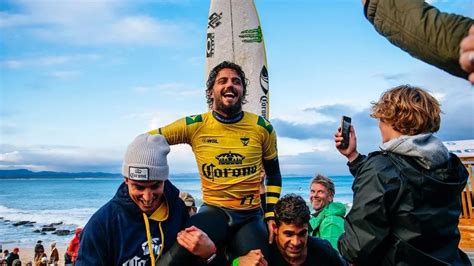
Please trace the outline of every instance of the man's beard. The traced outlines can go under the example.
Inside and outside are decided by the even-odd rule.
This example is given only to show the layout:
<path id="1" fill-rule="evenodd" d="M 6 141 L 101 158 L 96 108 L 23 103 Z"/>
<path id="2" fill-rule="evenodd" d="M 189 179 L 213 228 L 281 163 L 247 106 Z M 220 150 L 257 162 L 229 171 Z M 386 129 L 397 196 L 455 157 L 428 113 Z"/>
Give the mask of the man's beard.
<path id="1" fill-rule="evenodd" d="M 216 111 L 221 112 L 227 115 L 227 116 L 231 116 L 236 114 L 240 112 L 242 110 L 242 106 L 243 98 L 241 95 L 238 100 L 235 104 L 228 106 L 225 105 L 221 99 L 220 97 L 217 101 L 217 99 L 213 99 L 216 101 L 215 104 Z"/>

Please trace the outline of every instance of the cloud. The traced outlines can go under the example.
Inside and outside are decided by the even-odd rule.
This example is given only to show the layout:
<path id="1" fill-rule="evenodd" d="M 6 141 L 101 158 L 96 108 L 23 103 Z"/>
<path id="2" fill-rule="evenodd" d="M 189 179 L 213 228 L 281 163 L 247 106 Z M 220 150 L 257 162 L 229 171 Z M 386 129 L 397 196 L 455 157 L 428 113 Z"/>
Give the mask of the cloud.
<path id="1" fill-rule="evenodd" d="M 347 165 L 346 166 L 347 159 L 338 153 L 335 149 L 328 151 L 319 151 L 300 154 L 296 156 L 280 156 L 279 158 L 281 171 L 283 176 L 296 174 L 297 175 L 312 175 L 316 173 L 319 173 L 327 175 L 350 175 Z"/>
<path id="2" fill-rule="evenodd" d="M 283 137 L 278 137 L 278 146 L 279 156 L 293 156 L 305 153 L 314 152 L 324 152 L 332 149 L 334 145 L 332 141 L 328 139 L 309 139 L 301 140 Z"/>
<path id="3" fill-rule="evenodd" d="M 5 12 L 0 12 L 0 28 L 13 27 L 27 25 L 35 22 L 31 20 L 30 16 L 19 14 L 12 14 Z"/>
<path id="4" fill-rule="evenodd" d="M 48 73 L 49 76 L 59 79 L 66 80 L 73 79 L 79 76 L 81 72 L 77 71 L 67 71 L 63 70 L 65 71 L 53 71 Z"/>
<path id="5" fill-rule="evenodd" d="M 174 45 L 182 43 L 193 31 L 184 23 L 161 21 L 150 16 L 128 14 L 138 7 L 141 2 L 105 0 L 99 1 L 63 1 L 43 0 L 41 1 L 19 1 L 15 2 L 20 12 L 16 13 L 8 12 L 0 12 L 0 27 L 7 28 L 23 27 L 25 31 L 41 39 L 51 42 L 70 43 L 80 45 L 114 44 L 159 45 Z"/>
<path id="6" fill-rule="evenodd" d="M 162 93 L 173 96 L 177 95 L 182 96 L 189 96 L 204 95 L 205 88 L 196 88 L 192 85 L 176 82 L 171 82 L 169 83 L 162 83 L 157 85 L 149 86 L 137 86 L 131 89 L 134 91 L 141 94 L 154 93 Z"/>
<path id="7" fill-rule="evenodd" d="M 23 168 L 36 171 L 60 171 L 81 172 L 85 171 L 89 172 L 98 171 L 111 172 L 116 173 L 120 171 L 121 159 L 123 152 L 115 149 L 102 149 L 82 147 L 66 146 L 36 146 L 22 147 L 10 145 L 0 145 L 0 169 L 16 169 Z"/>
<path id="8" fill-rule="evenodd" d="M 332 138 L 334 133 L 340 125 L 341 117 L 343 115 L 349 116 L 356 120 L 360 120 L 365 126 L 367 119 L 364 117 L 368 110 L 359 110 L 351 105 L 342 104 L 338 104 L 308 107 L 298 111 L 290 112 L 285 115 L 279 115 L 271 121 L 276 130 L 278 136 L 302 140 L 307 139 L 325 139 Z"/>
<path id="9" fill-rule="evenodd" d="M 11 59 L 0 61 L 0 65 L 4 66 L 4 67 L 12 69 L 16 69 L 28 67 L 39 67 L 50 66 L 61 65 L 74 62 L 83 61 L 94 61 L 100 59 L 100 56 L 96 54 L 69 54 L 71 55 L 49 56 L 35 57 L 23 58 Z"/>
<path id="10" fill-rule="evenodd" d="M 17 125 L 12 123 L 7 122 L 5 121 L 6 119 L 4 116 L 0 115 L 4 121 L 0 124 L 0 136 L 6 137 L 4 136 L 9 135 L 15 135 L 21 132 Z"/>
<path id="11" fill-rule="evenodd" d="M 76 172 L 101 172 L 120 173 L 121 169 L 122 161 L 125 150 L 114 149 L 68 146 L 53 145 L 49 146 L 25 146 L 21 147 L 7 144 L 0 144 L 0 169 L 26 169 L 34 171 L 53 171 Z M 196 166 L 194 156 L 189 145 L 172 145 L 168 160 L 172 173 L 194 173 L 198 172 Z"/>
<path id="12" fill-rule="evenodd" d="M 392 82 L 395 81 L 402 81 L 408 77 L 410 75 L 407 73 L 395 73 L 391 74 L 383 73 L 379 73 L 381 74 L 376 74 L 371 77 L 373 77 L 380 78 L 386 81 Z"/>

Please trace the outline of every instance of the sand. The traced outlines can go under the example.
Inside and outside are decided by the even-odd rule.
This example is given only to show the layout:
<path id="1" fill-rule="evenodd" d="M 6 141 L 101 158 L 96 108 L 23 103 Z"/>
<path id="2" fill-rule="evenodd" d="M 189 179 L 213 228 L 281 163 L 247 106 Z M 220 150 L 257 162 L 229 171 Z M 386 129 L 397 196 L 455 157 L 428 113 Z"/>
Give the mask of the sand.
<path id="1" fill-rule="evenodd" d="M 3 250 L 7 249 L 11 252 L 12 251 L 14 247 L 18 247 L 19 249 L 19 256 L 22 263 L 22 265 L 24 265 L 28 262 L 33 262 L 34 256 L 34 246 L 28 247 L 16 246 L 3 245 Z M 58 243 L 56 247 L 58 249 L 59 255 L 59 265 L 64 265 L 64 254 L 66 250 L 67 246 L 66 245 L 62 246 Z M 50 249 L 49 245 L 44 245 L 45 249 L 45 253 L 47 254 L 49 261 L 49 257 L 51 253 L 51 249 Z"/>

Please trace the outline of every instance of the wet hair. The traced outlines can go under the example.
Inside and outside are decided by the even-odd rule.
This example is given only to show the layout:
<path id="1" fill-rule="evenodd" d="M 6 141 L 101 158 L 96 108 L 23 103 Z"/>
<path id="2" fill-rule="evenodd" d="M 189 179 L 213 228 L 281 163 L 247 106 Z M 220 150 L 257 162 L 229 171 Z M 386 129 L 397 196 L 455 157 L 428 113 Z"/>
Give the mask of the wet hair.
<path id="1" fill-rule="evenodd" d="M 278 227 L 281 223 L 290 224 L 294 224 L 298 226 L 302 226 L 309 223 L 310 216 L 310 212 L 308 207 L 305 201 L 301 196 L 292 193 L 286 195 L 279 199 L 275 206 L 274 210 L 275 214 L 275 221 Z"/>
<path id="2" fill-rule="evenodd" d="M 331 197 L 334 197 L 335 193 L 335 186 L 332 180 L 329 178 L 320 174 L 317 174 L 312 180 L 310 185 L 311 185 L 315 183 L 323 185 L 329 192 Z"/>
<path id="3" fill-rule="evenodd" d="M 440 127 L 440 117 L 441 111 L 439 102 L 431 95 L 426 91 L 420 88 L 407 85 L 401 85 L 384 92 L 377 102 L 372 102 L 372 113 L 370 116 L 390 125 L 395 130 L 405 135 L 415 135 L 423 133 L 433 133 L 438 131 Z"/>
<path id="4" fill-rule="evenodd" d="M 206 95 L 207 103 L 210 110 L 212 107 L 213 99 L 210 97 L 212 89 L 216 80 L 216 78 L 220 70 L 227 68 L 234 70 L 239 76 L 242 82 L 243 91 L 242 102 L 243 104 L 247 102 L 245 98 L 247 93 L 246 89 L 248 81 L 245 76 L 245 74 L 240 66 L 234 63 L 227 61 L 223 61 L 223 62 L 217 65 L 210 71 L 208 79 L 206 83 Z"/>

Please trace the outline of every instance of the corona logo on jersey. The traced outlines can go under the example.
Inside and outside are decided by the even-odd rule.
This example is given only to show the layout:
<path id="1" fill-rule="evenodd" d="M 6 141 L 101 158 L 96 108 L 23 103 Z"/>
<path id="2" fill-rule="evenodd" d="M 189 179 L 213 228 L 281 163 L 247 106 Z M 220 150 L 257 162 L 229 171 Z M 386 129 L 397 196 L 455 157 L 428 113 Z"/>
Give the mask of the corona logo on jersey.
<path id="1" fill-rule="evenodd" d="M 235 153 L 232 153 L 230 150 L 228 153 L 224 153 L 219 155 L 215 157 L 219 162 L 220 165 L 225 165 L 242 164 L 242 163 L 245 158 L 243 155 Z"/>
<path id="2" fill-rule="evenodd" d="M 253 174 L 257 172 L 257 165 L 253 165 L 244 167 L 234 168 L 220 168 L 213 164 L 208 164 L 206 163 L 201 166 L 202 173 L 205 177 L 214 181 L 215 177 L 216 178 L 239 177 L 246 176 Z"/>

